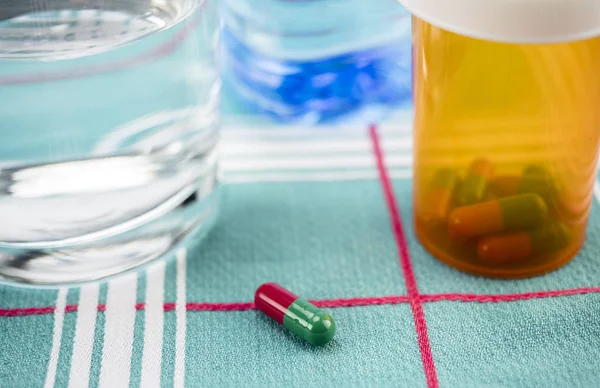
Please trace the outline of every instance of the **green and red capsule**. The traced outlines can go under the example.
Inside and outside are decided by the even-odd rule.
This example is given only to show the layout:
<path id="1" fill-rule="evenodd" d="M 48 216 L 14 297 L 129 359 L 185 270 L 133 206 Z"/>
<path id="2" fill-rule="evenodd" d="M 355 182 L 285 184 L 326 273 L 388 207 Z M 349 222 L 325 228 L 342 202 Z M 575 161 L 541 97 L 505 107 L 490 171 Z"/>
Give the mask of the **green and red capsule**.
<path id="1" fill-rule="evenodd" d="M 334 336 L 336 327 L 332 317 L 321 310 L 306 300 L 298 297 L 286 289 L 275 283 L 266 283 L 258 287 L 255 293 L 255 304 L 256 308 L 311 344 L 314 345 L 324 345 L 330 342 Z"/>

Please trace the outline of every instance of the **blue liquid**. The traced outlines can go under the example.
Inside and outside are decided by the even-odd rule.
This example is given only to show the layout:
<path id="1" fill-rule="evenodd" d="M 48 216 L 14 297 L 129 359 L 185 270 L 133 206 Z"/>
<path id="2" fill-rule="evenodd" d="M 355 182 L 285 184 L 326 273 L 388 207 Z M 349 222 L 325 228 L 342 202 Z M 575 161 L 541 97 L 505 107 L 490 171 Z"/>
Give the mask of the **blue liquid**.
<path id="1" fill-rule="evenodd" d="M 225 50 L 225 79 L 235 91 L 248 104 L 258 111 L 266 113 L 281 121 L 292 122 L 330 122 L 362 109 L 375 107 L 382 111 L 410 103 L 411 97 L 411 82 L 412 66 L 410 33 L 390 44 L 309 60 L 288 60 L 274 57 L 252 49 L 238 38 L 233 31 L 225 28 L 223 35 Z"/>

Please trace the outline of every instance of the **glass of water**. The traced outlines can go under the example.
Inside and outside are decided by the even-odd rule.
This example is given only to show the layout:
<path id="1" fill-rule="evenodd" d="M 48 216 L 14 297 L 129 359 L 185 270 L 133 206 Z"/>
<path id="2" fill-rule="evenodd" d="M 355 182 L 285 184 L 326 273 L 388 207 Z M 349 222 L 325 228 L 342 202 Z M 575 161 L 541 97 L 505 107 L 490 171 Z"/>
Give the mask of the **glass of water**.
<path id="1" fill-rule="evenodd" d="M 184 239 L 198 238 L 209 229 L 217 211 L 217 154 L 220 82 L 216 57 L 219 40 L 219 24 L 216 0 L 0 0 L 0 282 L 17 284 L 52 285 L 76 283 L 104 278 L 136 267 L 164 256 Z"/>

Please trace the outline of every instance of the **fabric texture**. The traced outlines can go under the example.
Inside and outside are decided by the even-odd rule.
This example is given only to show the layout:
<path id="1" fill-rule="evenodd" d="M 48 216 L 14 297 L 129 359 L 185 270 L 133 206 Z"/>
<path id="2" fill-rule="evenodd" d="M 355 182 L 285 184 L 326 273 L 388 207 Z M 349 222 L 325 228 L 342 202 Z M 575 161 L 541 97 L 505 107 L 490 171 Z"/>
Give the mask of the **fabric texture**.
<path id="1" fill-rule="evenodd" d="M 416 242 L 411 222 L 410 131 L 402 113 L 373 130 L 358 125 L 323 130 L 254 126 L 241 117 L 228 116 L 223 135 L 223 182 L 220 218 L 205 240 L 192 243 L 169 260 L 97 285 L 55 291 L 0 287 L 0 387 L 63 386 L 344 386 L 539 387 L 587 387 L 600 385 L 600 322 L 600 255 L 600 209 L 595 203 L 586 246 L 572 263 L 548 275 L 527 280 L 501 281 L 469 276 L 445 266 L 426 253 Z M 335 341 L 320 349 L 306 344 L 252 308 L 253 291 L 265 281 L 275 281 L 331 311 L 339 328 Z"/>

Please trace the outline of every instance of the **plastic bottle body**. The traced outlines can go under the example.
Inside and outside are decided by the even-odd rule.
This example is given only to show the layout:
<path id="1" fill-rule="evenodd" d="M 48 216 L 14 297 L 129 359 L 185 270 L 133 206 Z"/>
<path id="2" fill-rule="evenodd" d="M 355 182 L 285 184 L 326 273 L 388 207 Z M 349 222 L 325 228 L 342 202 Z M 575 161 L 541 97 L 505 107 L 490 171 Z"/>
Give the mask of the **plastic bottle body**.
<path id="1" fill-rule="evenodd" d="M 593 196 L 600 134 L 600 37 L 557 43 L 510 43 L 473 38 L 448 31 L 413 16 L 413 88 L 415 108 L 414 139 L 414 206 L 417 235 L 423 246 L 445 263 L 464 271 L 485 276 L 511 278 L 535 276 L 558 268 L 573 258 L 583 244 Z"/>
<path id="2" fill-rule="evenodd" d="M 395 0 L 224 0 L 221 5 L 224 27 L 224 67 L 227 83 L 246 104 L 279 120 L 311 124 L 336 120 L 361 113 L 360 117 L 370 121 L 403 104 L 411 104 L 410 14 Z"/>

